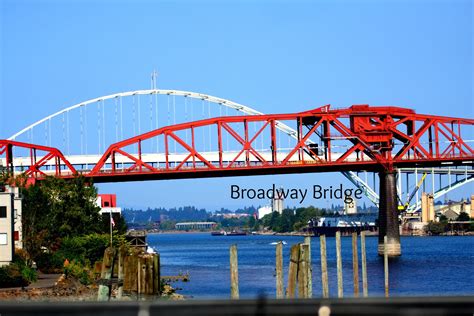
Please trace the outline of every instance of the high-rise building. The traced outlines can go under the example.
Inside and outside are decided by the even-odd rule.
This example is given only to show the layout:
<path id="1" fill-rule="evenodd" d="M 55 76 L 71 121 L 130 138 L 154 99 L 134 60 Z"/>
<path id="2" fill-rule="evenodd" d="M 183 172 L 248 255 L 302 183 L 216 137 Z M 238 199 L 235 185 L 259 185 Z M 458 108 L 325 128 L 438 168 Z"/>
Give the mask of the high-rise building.
<path id="1" fill-rule="evenodd" d="M 273 198 L 271 202 L 272 206 L 272 211 L 275 212 L 275 211 L 279 213 L 280 214 L 282 214 L 284 207 L 284 199 L 282 194 L 283 190 L 283 188 L 279 188 L 281 189 L 277 189 Z"/>

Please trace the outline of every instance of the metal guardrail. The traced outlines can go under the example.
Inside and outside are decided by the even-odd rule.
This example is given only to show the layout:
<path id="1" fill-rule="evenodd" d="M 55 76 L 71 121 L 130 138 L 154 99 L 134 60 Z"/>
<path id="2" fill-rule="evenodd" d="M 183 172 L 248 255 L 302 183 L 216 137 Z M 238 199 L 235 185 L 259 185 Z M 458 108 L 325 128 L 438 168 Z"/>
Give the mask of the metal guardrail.
<path id="1" fill-rule="evenodd" d="M 464 297 L 444 297 L 380 298 L 313 299 L 295 300 L 279 300 L 262 298 L 253 300 L 198 300 L 176 301 L 134 302 L 113 302 L 109 303 L 87 302 L 65 302 L 53 303 L 49 302 L 39 303 L 16 302 L 0 303 L 0 316 L 21 316 L 28 315 L 43 316 L 66 315 L 70 316 L 83 315 L 146 316 L 177 316 L 188 315 L 197 316 L 232 315 L 275 315 L 279 316 L 290 315 L 296 315 L 300 316 L 309 315 L 327 316 L 332 315 L 357 315 L 361 316 L 370 315 L 453 315 L 460 316 L 465 315 L 472 316 L 474 312 L 474 296 Z"/>

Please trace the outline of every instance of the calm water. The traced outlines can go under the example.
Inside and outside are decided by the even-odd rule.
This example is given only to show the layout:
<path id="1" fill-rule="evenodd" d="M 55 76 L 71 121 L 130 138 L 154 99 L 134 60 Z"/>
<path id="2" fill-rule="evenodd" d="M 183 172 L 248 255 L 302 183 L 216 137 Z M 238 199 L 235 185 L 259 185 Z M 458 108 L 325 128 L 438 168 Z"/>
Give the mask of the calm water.
<path id="1" fill-rule="evenodd" d="M 182 289 L 178 293 L 197 298 L 228 298 L 230 294 L 229 248 L 234 243 L 238 245 L 239 278 L 240 296 L 249 298 L 263 295 L 275 297 L 275 246 L 270 243 L 280 240 L 288 242 L 284 247 L 285 285 L 287 281 L 287 271 L 289 260 L 289 250 L 291 245 L 303 241 L 303 237 L 287 236 L 212 236 L 208 232 L 194 234 L 152 234 L 148 236 L 150 245 L 161 253 L 162 275 L 175 275 L 188 272 L 190 276 L 190 282 L 176 282 L 174 286 Z M 407 296 L 474 295 L 474 237 L 455 236 L 457 237 L 402 237 L 402 257 L 390 261 L 390 295 L 395 296 Z M 367 237 L 367 261 L 369 296 L 384 296 L 383 259 L 377 255 L 377 237 Z M 352 280 L 352 254 L 350 237 L 342 237 L 342 244 L 344 291 L 344 296 L 350 296 L 353 289 Z M 337 296 L 335 238 L 327 238 L 328 270 L 331 296 Z M 315 297 L 321 297 L 319 238 L 313 237 L 312 242 L 313 280 L 313 292 Z"/>

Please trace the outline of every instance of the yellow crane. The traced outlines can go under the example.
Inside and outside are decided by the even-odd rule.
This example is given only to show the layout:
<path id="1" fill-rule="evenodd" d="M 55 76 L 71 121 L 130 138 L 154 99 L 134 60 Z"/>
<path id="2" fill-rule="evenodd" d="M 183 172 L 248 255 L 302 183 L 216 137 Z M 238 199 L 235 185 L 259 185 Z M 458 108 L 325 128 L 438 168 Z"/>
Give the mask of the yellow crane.
<path id="1" fill-rule="evenodd" d="M 399 201 L 401 205 L 398 206 L 398 210 L 402 212 L 406 210 L 408 207 L 415 194 L 419 189 L 424 181 L 427 175 L 427 173 L 424 173 L 422 177 L 415 187 L 414 189 L 409 196 L 405 204 L 404 205 L 399 197 Z"/>

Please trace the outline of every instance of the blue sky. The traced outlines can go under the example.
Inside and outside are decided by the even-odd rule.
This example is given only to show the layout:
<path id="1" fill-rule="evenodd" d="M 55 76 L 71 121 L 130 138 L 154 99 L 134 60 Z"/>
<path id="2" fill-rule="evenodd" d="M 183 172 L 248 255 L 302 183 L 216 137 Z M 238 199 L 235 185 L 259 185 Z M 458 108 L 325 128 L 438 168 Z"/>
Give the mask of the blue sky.
<path id="1" fill-rule="evenodd" d="M 159 70 L 159 88 L 202 92 L 250 105 L 263 112 L 274 113 L 301 111 L 328 103 L 340 107 L 363 103 L 374 105 L 395 105 L 413 108 L 420 113 L 474 118 L 473 85 L 473 4 L 469 0 L 437 1 L 178 1 L 84 1 L 2 0 L 0 4 L 0 70 L 0 137 L 5 138 L 29 124 L 64 107 L 89 99 L 117 92 L 149 88 L 149 74 L 154 69 Z M 338 174 L 306 174 L 300 175 L 126 183 L 99 185 L 100 192 L 117 192 L 120 204 L 127 206 L 176 206 L 192 204 L 213 209 L 223 206 L 232 208 L 259 203 L 246 200 L 236 201 L 230 199 L 230 184 L 250 187 L 268 187 L 272 184 L 310 188 L 313 184 L 336 185 L 341 182 L 348 186 L 347 181 Z M 332 201 L 317 201 L 316 205 L 325 206 Z"/>

